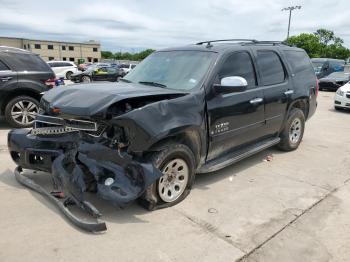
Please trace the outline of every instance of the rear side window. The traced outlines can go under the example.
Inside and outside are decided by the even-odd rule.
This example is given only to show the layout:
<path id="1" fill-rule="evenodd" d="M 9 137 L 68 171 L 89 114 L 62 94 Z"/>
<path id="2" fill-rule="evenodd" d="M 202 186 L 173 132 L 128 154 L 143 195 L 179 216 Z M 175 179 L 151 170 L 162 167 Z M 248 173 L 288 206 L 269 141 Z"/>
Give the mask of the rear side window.
<path id="1" fill-rule="evenodd" d="M 0 71 L 5 71 L 10 70 L 1 60 L 0 63 Z"/>
<path id="2" fill-rule="evenodd" d="M 291 67 L 294 74 L 297 74 L 303 71 L 307 71 L 313 73 L 313 68 L 309 58 L 305 52 L 301 51 L 284 51 L 286 58 Z"/>
<path id="3" fill-rule="evenodd" d="M 229 56 L 223 65 L 220 71 L 219 72 L 219 76 L 220 80 L 225 77 L 234 76 L 238 76 L 242 77 L 246 79 L 248 84 L 248 87 L 251 88 L 256 86 L 256 80 L 255 71 L 253 65 L 252 60 L 250 56 L 247 52 L 236 52 Z"/>
<path id="4" fill-rule="evenodd" d="M 284 82 L 285 78 L 285 72 L 281 61 L 278 55 L 273 51 L 269 51 L 266 50 L 262 51 L 258 51 L 257 63 L 261 74 L 262 82 L 264 86 L 278 84 Z"/>
<path id="5" fill-rule="evenodd" d="M 345 61 L 341 61 L 332 60 L 331 59 L 329 63 L 331 68 L 336 72 L 340 72 L 344 71 Z"/>
<path id="6" fill-rule="evenodd" d="M 51 70 L 48 64 L 42 60 L 39 56 L 31 54 L 15 53 L 6 53 L 6 56 L 3 57 L 13 70 L 18 71 L 51 71 Z"/>

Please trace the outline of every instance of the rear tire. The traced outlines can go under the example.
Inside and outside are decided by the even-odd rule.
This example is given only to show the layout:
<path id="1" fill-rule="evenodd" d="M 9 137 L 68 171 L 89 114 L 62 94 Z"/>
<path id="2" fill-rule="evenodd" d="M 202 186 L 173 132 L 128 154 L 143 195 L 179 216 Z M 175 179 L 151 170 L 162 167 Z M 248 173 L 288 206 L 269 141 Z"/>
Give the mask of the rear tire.
<path id="1" fill-rule="evenodd" d="M 302 140 L 304 132 L 305 126 L 305 117 L 303 111 L 297 108 L 293 108 L 290 112 L 284 128 L 280 135 L 281 140 L 279 144 L 278 143 L 278 148 L 284 151 L 292 151 L 298 148 L 298 147 Z"/>
<path id="2" fill-rule="evenodd" d="M 32 126 L 34 122 L 35 117 L 39 110 L 39 102 L 35 99 L 31 97 L 27 96 L 20 96 L 14 98 L 8 102 L 5 108 L 5 119 L 11 126 L 20 128 L 24 128 Z"/>
<path id="3" fill-rule="evenodd" d="M 189 193 L 194 182 L 195 170 L 195 159 L 191 150 L 186 145 L 180 144 L 168 144 L 161 148 L 160 151 L 154 153 L 149 157 L 154 166 L 158 168 L 165 174 L 149 187 L 147 189 L 145 193 L 140 200 L 142 205 L 146 206 L 147 209 L 151 210 L 159 208 L 173 206 L 185 199 Z"/>

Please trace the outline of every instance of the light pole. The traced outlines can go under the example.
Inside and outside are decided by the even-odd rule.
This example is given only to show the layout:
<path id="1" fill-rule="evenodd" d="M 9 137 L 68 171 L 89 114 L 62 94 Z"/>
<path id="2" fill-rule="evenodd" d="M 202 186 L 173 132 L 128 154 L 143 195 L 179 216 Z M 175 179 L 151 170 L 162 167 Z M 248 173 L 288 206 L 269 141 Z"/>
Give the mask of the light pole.
<path id="1" fill-rule="evenodd" d="M 301 6 L 290 6 L 285 8 L 284 8 L 280 11 L 289 11 L 289 19 L 288 26 L 287 37 L 287 41 L 289 37 L 290 27 L 291 17 L 292 11 L 296 10 L 297 9 L 301 9 Z"/>

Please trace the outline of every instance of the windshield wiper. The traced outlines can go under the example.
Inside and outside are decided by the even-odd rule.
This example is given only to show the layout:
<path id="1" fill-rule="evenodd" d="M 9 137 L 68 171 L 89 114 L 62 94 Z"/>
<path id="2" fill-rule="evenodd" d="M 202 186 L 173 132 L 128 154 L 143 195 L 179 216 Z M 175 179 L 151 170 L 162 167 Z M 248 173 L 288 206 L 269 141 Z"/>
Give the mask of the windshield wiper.
<path id="1" fill-rule="evenodd" d="M 130 83 L 132 82 L 132 81 L 122 78 L 120 78 L 119 81 Z"/>
<path id="2" fill-rule="evenodd" d="M 146 85 L 149 85 L 159 87 L 166 88 L 167 86 L 163 84 L 155 82 L 147 81 L 139 81 L 138 83 Z"/>

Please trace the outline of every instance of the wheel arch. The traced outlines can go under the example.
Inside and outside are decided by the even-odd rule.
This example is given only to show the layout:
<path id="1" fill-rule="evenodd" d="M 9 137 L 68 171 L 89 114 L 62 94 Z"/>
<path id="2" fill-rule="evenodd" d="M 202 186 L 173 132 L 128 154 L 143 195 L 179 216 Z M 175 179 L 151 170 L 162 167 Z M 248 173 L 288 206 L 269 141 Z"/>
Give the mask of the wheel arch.
<path id="1" fill-rule="evenodd" d="M 151 145 L 147 151 L 150 152 L 154 151 L 158 151 L 160 150 L 169 143 L 178 143 L 186 145 L 192 152 L 195 160 L 195 167 L 199 166 L 201 155 L 201 141 L 200 136 L 197 131 L 191 130 L 186 130 L 160 139 Z"/>
<path id="2" fill-rule="evenodd" d="M 39 92 L 32 90 L 34 89 L 23 88 L 19 88 L 12 91 L 6 93 L 6 95 L 2 102 L 0 110 L 1 110 L 1 114 L 2 116 L 5 112 L 5 109 L 9 101 L 16 97 L 23 96 L 28 96 L 33 98 L 40 102 L 41 96 Z"/>

